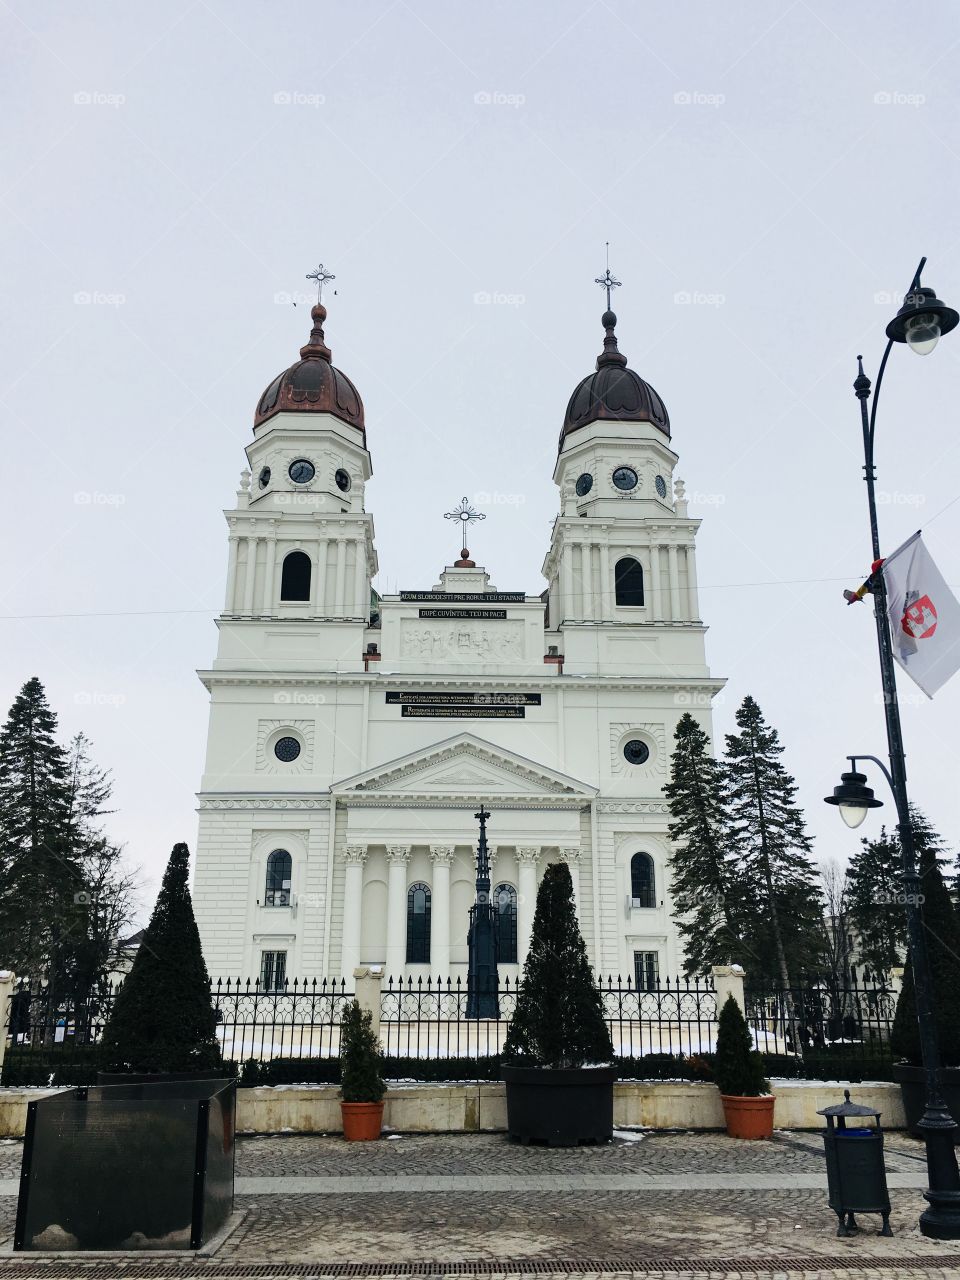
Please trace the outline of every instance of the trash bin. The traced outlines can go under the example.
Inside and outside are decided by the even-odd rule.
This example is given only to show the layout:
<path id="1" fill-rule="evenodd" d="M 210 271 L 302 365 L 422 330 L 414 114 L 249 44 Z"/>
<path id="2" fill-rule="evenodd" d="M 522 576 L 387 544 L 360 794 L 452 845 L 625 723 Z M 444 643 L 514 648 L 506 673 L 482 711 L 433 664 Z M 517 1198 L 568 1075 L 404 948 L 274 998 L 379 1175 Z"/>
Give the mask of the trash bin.
<path id="1" fill-rule="evenodd" d="M 891 1208 L 886 1181 L 880 1113 L 872 1108 L 850 1102 L 850 1090 L 844 1090 L 845 1102 L 821 1110 L 817 1113 L 827 1118 L 827 1128 L 823 1133 L 827 1166 L 829 1205 L 839 1219 L 838 1237 L 848 1236 L 858 1229 L 854 1214 L 858 1212 L 882 1214 L 882 1236 L 891 1236 L 889 1217 Z M 848 1127 L 848 1120 L 854 1120 L 853 1126 Z"/>

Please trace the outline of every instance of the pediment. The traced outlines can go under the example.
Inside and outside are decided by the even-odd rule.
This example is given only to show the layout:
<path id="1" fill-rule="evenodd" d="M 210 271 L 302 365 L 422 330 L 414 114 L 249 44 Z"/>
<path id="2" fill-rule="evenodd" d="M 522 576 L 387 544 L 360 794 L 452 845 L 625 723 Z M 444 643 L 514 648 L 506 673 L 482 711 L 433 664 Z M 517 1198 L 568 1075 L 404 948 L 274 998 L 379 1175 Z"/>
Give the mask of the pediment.
<path id="1" fill-rule="evenodd" d="M 378 794 L 397 797 L 409 795 L 489 798 L 509 796 L 520 798 L 543 797 L 582 797 L 587 801 L 597 793 L 595 788 L 465 732 L 433 746 L 400 758 L 337 783 L 331 790 L 345 797 Z"/>

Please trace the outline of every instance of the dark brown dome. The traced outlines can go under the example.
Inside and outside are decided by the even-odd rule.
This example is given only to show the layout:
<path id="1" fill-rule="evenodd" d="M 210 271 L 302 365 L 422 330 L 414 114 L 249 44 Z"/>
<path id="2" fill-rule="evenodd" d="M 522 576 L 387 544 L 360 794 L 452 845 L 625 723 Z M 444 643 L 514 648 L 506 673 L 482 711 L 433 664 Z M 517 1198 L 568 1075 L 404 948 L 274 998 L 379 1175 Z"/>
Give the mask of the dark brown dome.
<path id="1" fill-rule="evenodd" d="M 331 364 L 331 350 L 325 344 L 322 325 L 327 315 L 326 308 L 319 304 L 311 310 L 313 325 L 308 342 L 300 351 L 301 359 L 274 379 L 262 394 L 255 415 L 255 429 L 280 412 L 327 412 L 359 430 L 365 442 L 364 412 L 362 402 L 354 385 L 348 377 Z"/>
<path id="2" fill-rule="evenodd" d="M 634 371 L 627 367 L 627 359 L 619 351 L 615 334 L 616 316 L 612 311 L 606 311 L 601 319 L 605 329 L 604 349 L 597 361 L 595 371 L 580 382 L 569 400 L 560 437 L 560 447 L 571 432 L 598 420 L 649 422 L 670 437 L 670 425 L 667 411 L 658 393 Z"/>

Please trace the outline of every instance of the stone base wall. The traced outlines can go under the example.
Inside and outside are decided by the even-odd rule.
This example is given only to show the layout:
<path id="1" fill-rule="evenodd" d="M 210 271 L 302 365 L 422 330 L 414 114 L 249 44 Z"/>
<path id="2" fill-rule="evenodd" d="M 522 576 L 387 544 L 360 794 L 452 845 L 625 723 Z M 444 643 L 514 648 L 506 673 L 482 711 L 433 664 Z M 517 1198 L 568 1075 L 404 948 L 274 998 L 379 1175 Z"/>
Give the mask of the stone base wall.
<path id="1" fill-rule="evenodd" d="M 384 1126 L 396 1132 L 493 1132 L 506 1130 L 505 1090 L 503 1083 L 394 1085 L 385 1096 Z M 614 1085 L 614 1118 L 616 1126 L 668 1129 L 719 1130 L 725 1128 L 719 1092 L 713 1084 L 629 1081 Z M 342 1129 L 337 1085 L 239 1089 L 237 1130 L 248 1133 L 338 1133 Z M 823 1129 L 825 1122 L 816 1111 L 843 1100 L 843 1088 L 850 1087 L 853 1100 L 882 1111 L 881 1123 L 888 1129 L 903 1128 L 906 1123 L 898 1084 L 884 1082 L 847 1086 L 842 1083 L 783 1081 L 771 1082 L 776 1097 L 775 1126 L 784 1129 Z M 23 1137 L 28 1101 L 45 1095 L 49 1090 L 0 1088 L 0 1137 Z"/>

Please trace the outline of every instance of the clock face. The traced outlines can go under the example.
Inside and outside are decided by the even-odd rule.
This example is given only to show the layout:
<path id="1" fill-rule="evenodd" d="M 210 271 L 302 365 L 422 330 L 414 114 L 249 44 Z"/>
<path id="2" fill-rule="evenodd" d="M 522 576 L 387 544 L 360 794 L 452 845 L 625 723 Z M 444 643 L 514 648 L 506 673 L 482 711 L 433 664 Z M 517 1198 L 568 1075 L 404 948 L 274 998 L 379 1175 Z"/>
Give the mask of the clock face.
<path id="1" fill-rule="evenodd" d="M 258 482 L 260 488 L 264 489 L 269 485 L 271 477 L 271 470 L 269 466 L 264 466 L 259 473 Z"/>
<path id="2" fill-rule="evenodd" d="M 300 744 L 297 739 L 291 736 L 283 736 L 276 743 L 274 747 L 274 753 L 277 759 L 285 763 L 290 763 L 297 759 L 300 754 L 301 749 Z"/>
<path id="3" fill-rule="evenodd" d="M 288 472 L 289 476 L 294 483 L 303 484 L 307 483 L 312 480 L 315 474 L 315 467 L 310 461 L 303 459 L 298 459 L 291 463 Z"/>
<path id="4" fill-rule="evenodd" d="M 612 478 L 614 484 L 620 491 L 629 491 L 635 488 L 638 483 L 638 476 L 635 470 L 629 467 L 622 466 L 614 470 Z"/>
<path id="5" fill-rule="evenodd" d="M 576 482 L 576 492 L 578 496 L 585 496 L 591 491 L 593 484 L 593 478 L 591 474 L 587 473 L 583 473 L 578 478 Z"/>
<path id="6" fill-rule="evenodd" d="M 634 739 L 627 742 L 623 748 L 623 754 L 628 763 L 635 765 L 640 765 L 646 762 L 649 757 L 649 749 L 643 741 L 638 739 Z"/>
<path id="7" fill-rule="evenodd" d="M 343 492 L 349 491 L 352 482 L 349 474 L 345 469 L 339 468 L 335 473 L 335 481 L 339 489 Z"/>
<path id="8" fill-rule="evenodd" d="M 661 499 L 667 498 L 667 485 L 663 475 L 657 475 L 655 481 L 656 492 Z"/>

